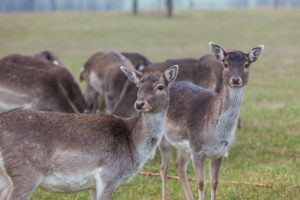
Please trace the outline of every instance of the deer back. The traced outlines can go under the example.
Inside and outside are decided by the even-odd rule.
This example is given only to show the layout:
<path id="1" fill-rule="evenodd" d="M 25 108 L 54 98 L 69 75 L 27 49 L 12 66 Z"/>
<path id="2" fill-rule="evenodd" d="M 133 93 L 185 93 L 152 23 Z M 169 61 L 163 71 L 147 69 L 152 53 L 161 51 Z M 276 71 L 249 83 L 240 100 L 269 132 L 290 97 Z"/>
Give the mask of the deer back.
<path id="1" fill-rule="evenodd" d="M 221 63 L 214 58 L 210 55 L 207 56 L 205 56 L 199 60 L 190 58 L 169 60 L 165 62 L 152 64 L 146 67 L 142 72 L 155 71 L 164 71 L 167 67 L 172 65 L 177 64 L 182 67 L 178 70 L 180 71 L 175 81 L 187 81 L 200 86 L 206 88 L 213 90 L 218 90 L 220 87 L 220 73 L 222 73 L 223 68 Z M 128 105 L 132 105 L 136 97 L 136 87 L 128 81 L 125 85 L 120 96 L 120 100 L 116 105 L 112 113 L 119 116 L 127 117 L 136 115 L 135 110 Z"/>

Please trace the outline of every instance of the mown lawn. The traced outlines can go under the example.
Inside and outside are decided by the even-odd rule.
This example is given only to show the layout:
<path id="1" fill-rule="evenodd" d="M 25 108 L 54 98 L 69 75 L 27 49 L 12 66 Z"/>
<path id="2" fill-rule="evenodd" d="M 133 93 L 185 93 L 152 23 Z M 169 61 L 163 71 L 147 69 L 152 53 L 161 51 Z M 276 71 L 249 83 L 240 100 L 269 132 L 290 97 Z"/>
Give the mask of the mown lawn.
<path id="1" fill-rule="evenodd" d="M 265 50 L 260 60 L 252 65 L 250 80 L 245 92 L 241 114 L 243 128 L 237 131 L 235 144 L 221 167 L 220 180 L 229 180 L 272 184 L 272 188 L 256 187 L 251 185 L 219 183 L 218 199 L 252 199 L 271 200 L 278 199 L 287 200 L 300 198 L 300 38 L 300 10 L 272 10 L 262 9 L 256 10 L 178 12 L 173 19 L 166 19 L 160 14 L 152 15 L 148 13 L 137 17 L 127 13 L 77 13 L 33 14 L 0 14 L 0 57 L 13 53 L 33 54 L 46 49 L 55 51 L 78 80 L 79 69 L 92 53 L 101 50 L 107 50 L 139 52 L 145 55 L 153 61 L 162 61 L 168 58 L 199 57 L 205 54 L 209 53 L 208 42 L 212 41 L 225 47 L 231 47 L 245 51 L 260 44 L 265 44 Z M 144 199 L 148 200 L 161 198 L 161 187 L 160 178 L 137 175 L 132 181 L 119 187 L 114 193 L 113 199 Z M 81 200 L 88 199 L 88 191 L 70 195 L 52 194 L 37 190 L 32 197 L 33 200 L 69 200 L 74 199 Z M 184 193 L 179 181 L 175 180 L 168 180 L 168 197 L 173 200 L 180 199 L 185 199 Z M 156 158 L 145 165 L 142 171 L 160 172 L 160 156 L 158 152 Z M 176 151 L 169 170 L 171 175 L 176 175 L 175 165 Z M 195 182 L 190 182 L 194 196 L 197 197 L 197 187 Z M 190 177 L 195 177 L 191 164 L 187 170 Z M 210 197 L 209 183 L 206 189 L 206 198 Z M 208 180 L 208 166 L 205 174 Z"/>

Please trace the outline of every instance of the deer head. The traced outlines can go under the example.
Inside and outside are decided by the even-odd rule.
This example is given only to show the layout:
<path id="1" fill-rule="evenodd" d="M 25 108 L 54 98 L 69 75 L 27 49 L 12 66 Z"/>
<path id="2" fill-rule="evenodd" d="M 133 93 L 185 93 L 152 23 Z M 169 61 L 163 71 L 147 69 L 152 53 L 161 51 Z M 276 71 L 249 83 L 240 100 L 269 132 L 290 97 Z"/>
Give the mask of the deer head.
<path id="1" fill-rule="evenodd" d="M 233 88 L 239 88 L 244 86 L 247 84 L 249 76 L 249 70 L 251 63 L 255 62 L 260 56 L 264 48 L 263 44 L 250 50 L 249 53 L 244 53 L 240 51 L 230 51 L 226 52 L 223 48 L 211 42 L 209 42 L 209 46 L 212 52 L 212 53 L 216 58 L 218 60 L 222 62 L 224 67 L 223 76 L 224 80 L 224 84 L 229 86 Z"/>
<path id="2" fill-rule="evenodd" d="M 147 112 L 156 113 L 160 112 L 168 107 L 169 101 L 169 89 L 170 85 L 174 82 L 178 73 L 179 66 L 175 65 L 162 72 L 157 72 L 159 71 L 153 72 L 143 73 L 139 71 L 131 69 L 121 66 L 120 70 L 121 69 L 131 82 L 137 85 L 138 88 L 137 99 L 134 105 L 137 110 L 141 112 Z"/>

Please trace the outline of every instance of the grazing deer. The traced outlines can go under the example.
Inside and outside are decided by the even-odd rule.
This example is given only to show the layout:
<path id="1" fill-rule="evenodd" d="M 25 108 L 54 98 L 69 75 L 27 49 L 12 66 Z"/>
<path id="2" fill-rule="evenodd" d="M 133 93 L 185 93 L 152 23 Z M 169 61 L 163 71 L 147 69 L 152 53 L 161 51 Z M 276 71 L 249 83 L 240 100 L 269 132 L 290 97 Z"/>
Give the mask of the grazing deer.
<path id="1" fill-rule="evenodd" d="M 5 62 L 0 59 L 0 112 L 7 111 L 16 108 L 20 108 L 36 110 L 54 111 L 63 112 L 74 113 L 78 112 L 77 108 L 70 100 L 64 88 L 61 84 L 57 79 L 57 78 L 45 71 L 40 70 L 35 68 L 25 67 L 9 62 Z"/>
<path id="2" fill-rule="evenodd" d="M 21 54 L 13 54 L 5 57 L 1 59 L 3 62 L 10 62 L 15 64 L 26 68 L 25 70 L 29 68 L 33 68 L 38 69 L 42 73 L 47 72 L 58 80 L 66 93 L 71 102 L 75 105 L 77 111 L 81 113 L 82 113 L 87 109 L 87 105 L 84 98 L 82 93 L 78 85 L 74 79 L 71 73 L 64 67 L 58 67 L 54 65 L 50 62 L 46 60 L 36 57 L 20 55 Z M 27 78 L 30 80 L 30 74 Z M 37 81 L 35 84 L 39 84 Z"/>
<path id="3" fill-rule="evenodd" d="M 204 173 L 204 162 L 205 158 L 210 158 L 210 169 L 211 199 L 215 200 L 218 181 L 219 170 L 224 157 L 232 145 L 235 135 L 236 127 L 239 115 L 242 98 L 245 86 L 248 82 L 250 64 L 256 61 L 260 56 L 263 50 L 264 46 L 262 45 L 250 50 L 248 54 L 238 51 L 227 52 L 217 45 L 209 43 L 211 49 L 214 56 L 223 63 L 224 67 L 223 76 L 223 81 L 220 93 L 218 94 L 191 84 L 184 82 L 177 82 L 172 85 L 170 92 L 170 103 L 164 128 L 164 135 L 160 145 L 162 157 L 161 178 L 162 176 L 162 199 L 167 200 L 167 190 L 166 186 L 168 165 L 172 150 L 172 145 L 179 150 L 176 168 L 187 199 L 191 200 L 193 197 L 188 184 L 186 173 L 186 169 L 189 162 L 192 159 L 193 166 L 197 177 L 199 196 L 200 200 L 204 200 L 204 188 L 205 184 Z"/>
<path id="4" fill-rule="evenodd" d="M 121 118 L 116 116 L 89 114 L 91 115 L 61 113 L 37 111 L 16 110 L 0 114 L 0 198 L 6 200 L 28 200 L 36 188 L 40 188 L 50 192 L 61 193 L 70 193 L 85 190 L 91 190 L 91 200 L 110 200 L 113 192 L 117 186 L 131 179 L 145 163 L 149 155 L 159 143 L 162 137 L 162 130 L 169 102 L 169 88 L 175 79 L 178 71 L 178 66 L 174 66 L 167 69 L 164 73 L 160 72 L 144 73 L 123 67 L 120 69 L 139 87 L 135 108 L 140 112 L 138 118 Z"/>
<path id="5" fill-rule="evenodd" d="M 80 75 L 80 80 L 85 82 L 86 86 L 85 94 L 85 98 L 90 110 L 94 113 L 98 110 L 102 112 L 110 112 L 114 106 L 116 101 L 118 101 L 121 91 L 126 80 L 126 76 L 120 71 L 119 66 L 124 66 L 128 68 L 134 69 L 134 67 L 130 61 L 124 56 L 116 52 L 97 52 L 90 57 L 85 64 Z"/>
<path id="6" fill-rule="evenodd" d="M 178 59 L 168 60 L 164 62 L 151 64 L 146 67 L 142 72 L 159 71 L 163 72 L 169 66 L 173 65 L 177 65 L 181 66 L 180 71 L 175 81 L 187 81 L 205 88 L 219 92 L 221 87 L 222 79 L 222 74 L 223 68 L 222 63 L 217 60 L 211 55 L 206 55 L 199 59 L 193 59 L 189 58 L 183 59 Z M 120 95 L 120 100 L 116 104 L 112 112 L 115 115 L 125 117 L 134 117 L 138 114 L 131 105 L 133 105 L 136 98 L 137 89 L 134 84 L 129 81 L 127 81 L 124 86 Z"/>
<path id="7" fill-rule="evenodd" d="M 44 59 L 42 60 L 50 62 L 56 66 L 63 67 L 62 63 L 58 57 L 54 52 L 50 51 L 44 51 L 42 52 L 41 52 L 35 55 L 34 57 L 41 59 Z"/>
<path id="8" fill-rule="evenodd" d="M 124 52 L 120 53 L 132 62 L 131 63 L 134 65 L 134 66 L 136 70 L 142 71 L 144 68 L 150 64 L 151 64 L 151 61 L 143 55 L 138 53 Z"/>

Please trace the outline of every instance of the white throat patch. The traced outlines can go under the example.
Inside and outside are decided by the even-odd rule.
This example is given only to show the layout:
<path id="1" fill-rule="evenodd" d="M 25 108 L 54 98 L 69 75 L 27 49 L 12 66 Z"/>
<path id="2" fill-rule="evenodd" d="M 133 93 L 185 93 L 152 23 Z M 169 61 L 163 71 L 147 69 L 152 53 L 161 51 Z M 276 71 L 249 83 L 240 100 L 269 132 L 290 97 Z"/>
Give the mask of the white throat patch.
<path id="1" fill-rule="evenodd" d="M 239 115 L 240 111 L 240 107 L 244 89 L 244 87 L 236 89 L 232 88 L 229 88 L 229 103 L 228 107 L 225 111 L 219 118 L 214 134 L 215 134 L 213 143 L 206 146 L 205 151 L 206 156 L 210 158 L 217 158 L 225 155 L 229 150 L 233 142 L 235 137 L 235 133 L 237 125 Z"/>

